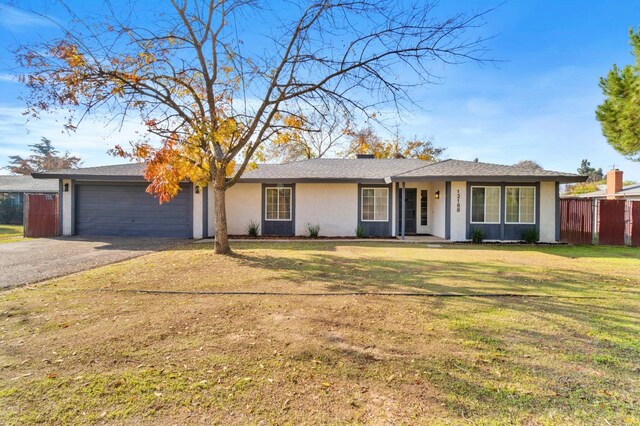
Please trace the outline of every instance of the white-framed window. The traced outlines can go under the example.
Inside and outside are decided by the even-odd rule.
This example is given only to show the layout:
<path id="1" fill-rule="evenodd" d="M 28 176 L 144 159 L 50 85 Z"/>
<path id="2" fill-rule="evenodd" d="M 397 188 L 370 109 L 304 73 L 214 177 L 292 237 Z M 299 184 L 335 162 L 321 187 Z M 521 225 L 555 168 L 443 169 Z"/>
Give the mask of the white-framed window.
<path id="1" fill-rule="evenodd" d="M 505 223 L 512 224 L 535 224 L 535 194 L 536 188 L 532 186 L 525 186 L 521 187 L 513 186 L 507 186 L 505 190 L 505 196 L 506 200 L 505 207 Z"/>
<path id="2" fill-rule="evenodd" d="M 292 188 L 288 187 L 267 187 L 265 190 L 265 220 L 270 221 L 290 221 L 292 216 Z"/>
<path id="3" fill-rule="evenodd" d="M 501 188 L 498 186 L 471 186 L 471 223 L 500 224 L 500 214 Z"/>
<path id="4" fill-rule="evenodd" d="M 362 221 L 375 222 L 388 222 L 389 204 L 388 200 L 389 196 L 388 188 L 362 188 L 361 196 L 362 198 L 361 207 L 362 205 L 361 219 Z"/>

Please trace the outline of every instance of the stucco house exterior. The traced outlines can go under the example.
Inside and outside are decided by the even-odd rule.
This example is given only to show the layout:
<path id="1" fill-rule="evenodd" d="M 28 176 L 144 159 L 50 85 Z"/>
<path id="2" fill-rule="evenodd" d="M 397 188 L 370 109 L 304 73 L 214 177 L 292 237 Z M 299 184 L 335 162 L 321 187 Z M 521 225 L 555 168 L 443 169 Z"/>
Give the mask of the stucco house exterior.
<path id="1" fill-rule="evenodd" d="M 307 235 L 309 225 L 320 225 L 320 236 L 348 237 L 356 235 L 358 229 L 367 236 L 402 238 L 407 235 L 431 235 L 454 241 L 468 240 L 474 228 L 482 229 L 487 240 L 519 240 L 524 229 L 536 228 L 541 241 L 553 242 L 559 239 L 559 184 L 584 181 L 586 177 L 573 174 L 538 169 L 456 160 L 432 162 L 410 159 L 377 159 L 364 156 L 356 159 L 315 159 L 282 164 L 264 164 L 246 173 L 225 193 L 229 235 L 245 235 L 250 222 L 259 223 L 261 235 Z M 61 228 L 63 235 L 133 235 L 198 238 L 211 237 L 215 231 L 215 216 L 212 186 L 201 188 L 185 182 L 180 193 L 171 203 L 159 205 L 155 198 L 145 193 L 146 184 L 143 178 L 143 164 L 113 165 L 34 174 L 36 178 L 59 179 Z"/>

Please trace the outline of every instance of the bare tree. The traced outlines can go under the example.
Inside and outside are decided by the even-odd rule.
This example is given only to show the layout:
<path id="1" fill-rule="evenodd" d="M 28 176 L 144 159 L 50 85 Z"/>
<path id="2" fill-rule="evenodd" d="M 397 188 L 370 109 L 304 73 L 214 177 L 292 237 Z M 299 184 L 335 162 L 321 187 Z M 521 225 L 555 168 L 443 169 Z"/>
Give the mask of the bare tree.
<path id="1" fill-rule="evenodd" d="M 317 110 L 310 114 L 302 117 L 303 129 L 297 132 L 290 132 L 288 137 L 272 140 L 266 146 L 266 157 L 280 162 L 288 162 L 307 159 L 321 158 L 335 154 L 344 147 L 349 130 L 349 118 L 340 111 Z"/>
<path id="2" fill-rule="evenodd" d="M 354 131 L 348 133 L 350 137 L 348 149 L 341 154 L 346 157 L 351 157 L 361 154 L 369 154 L 380 159 L 403 158 L 409 158 L 418 159 L 426 161 L 434 161 L 439 159 L 446 148 L 436 146 L 432 139 L 423 139 L 416 137 L 408 139 L 401 136 L 397 131 L 392 139 L 386 140 L 379 136 L 371 126 Z"/>
<path id="3" fill-rule="evenodd" d="M 432 82 L 431 66 L 436 63 L 450 64 L 482 60 L 482 38 L 468 36 L 468 30 L 480 26 L 486 12 L 462 13 L 440 20 L 429 1 L 408 2 L 391 0 L 340 0 L 294 1 L 262 7 L 256 0 L 170 0 L 169 11 L 158 12 L 153 20 L 133 2 L 122 5 L 107 3 L 110 12 L 103 17 L 78 17 L 69 5 L 64 7 L 74 20 L 65 24 L 60 37 L 18 49 L 18 59 L 27 72 L 21 80 L 32 90 L 27 102 L 32 115 L 54 108 L 67 108 L 70 112 L 67 128 L 74 129 L 86 114 L 108 112 L 113 119 L 141 116 L 150 134 L 160 136 L 163 145 L 157 147 L 144 138 L 132 142 L 130 148 L 117 146 L 114 152 L 146 163 L 145 176 L 150 182 L 148 191 L 159 195 L 160 202 L 169 201 L 179 190 L 179 182 L 186 179 L 203 186 L 213 184 L 216 221 L 215 252 L 229 253 L 225 201 L 225 193 L 253 163 L 266 141 L 290 137 L 290 133 L 304 130 L 302 117 L 306 111 L 328 106 L 347 115 L 375 119 L 376 110 L 384 105 L 399 109 L 410 105 L 415 87 Z M 260 18 L 271 23 L 270 37 L 243 45 L 238 27 L 253 25 Z M 135 20 L 144 15 L 143 23 Z"/>
<path id="4" fill-rule="evenodd" d="M 521 160 L 514 164 L 513 166 L 518 167 L 524 169 L 534 170 L 538 170 L 543 168 L 540 164 L 533 160 Z"/>

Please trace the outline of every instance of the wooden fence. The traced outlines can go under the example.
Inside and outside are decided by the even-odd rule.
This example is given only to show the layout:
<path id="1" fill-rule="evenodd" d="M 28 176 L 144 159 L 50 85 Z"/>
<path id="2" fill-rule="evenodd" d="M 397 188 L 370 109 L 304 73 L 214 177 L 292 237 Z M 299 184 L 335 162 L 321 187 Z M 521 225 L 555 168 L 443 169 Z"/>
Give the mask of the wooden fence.
<path id="1" fill-rule="evenodd" d="M 593 240 L 593 204 L 591 199 L 573 198 L 561 199 L 561 211 L 560 240 L 564 242 L 575 244 L 591 244 Z"/>
<path id="2" fill-rule="evenodd" d="M 631 245 L 640 247 L 640 201 L 613 200 L 603 199 L 567 198 L 561 200 L 560 222 L 560 241 L 574 244 Z"/>
<path id="3" fill-rule="evenodd" d="M 629 213 L 628 232 L 629 239 L 628 243 L 632 246 L 636 247 L 640 247 L 640 201 L 635 201 L 630 203 L 629 209 Z"/>
<path id="4" fill-rule="evenodd" d="M 58 199 L 57 194 L 26 194 L 24 202 L 24 237 L 52 237 L 60 235 L 59 224 L 59 220 Z"/>

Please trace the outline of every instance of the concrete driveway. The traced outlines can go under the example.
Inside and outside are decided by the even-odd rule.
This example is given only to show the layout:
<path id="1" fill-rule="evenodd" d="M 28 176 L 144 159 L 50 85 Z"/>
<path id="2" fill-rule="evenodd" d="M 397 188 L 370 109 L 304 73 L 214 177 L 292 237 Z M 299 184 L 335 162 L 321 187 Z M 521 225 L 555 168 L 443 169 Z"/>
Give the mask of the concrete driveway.
<path id="1" fill-rule="evenodd" d="M 62 237 L 49 239 L 34 239 L 11 243 L 0 244 L 0 289 L 38 282 L 46 279 L 58 277 L 166 249 L 188 241 L 184 239 L 124 237 Z"/>

